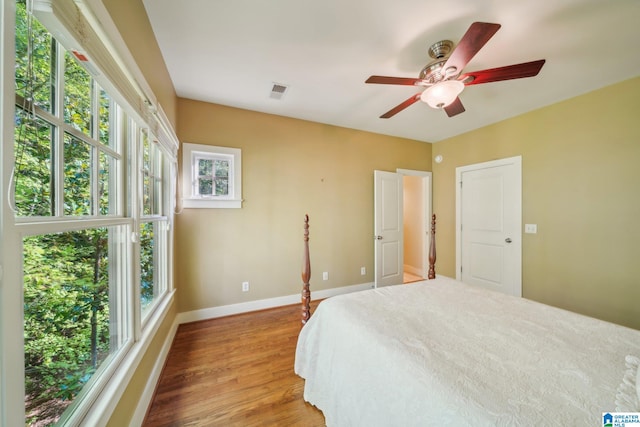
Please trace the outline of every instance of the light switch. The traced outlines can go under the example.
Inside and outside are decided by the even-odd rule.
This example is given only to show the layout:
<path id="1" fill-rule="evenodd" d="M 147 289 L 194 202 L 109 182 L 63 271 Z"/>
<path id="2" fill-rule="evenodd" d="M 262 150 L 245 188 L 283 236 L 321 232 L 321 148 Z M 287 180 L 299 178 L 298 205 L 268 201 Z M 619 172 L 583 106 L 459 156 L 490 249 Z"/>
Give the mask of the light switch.
<path id="1" fill-rule="evenodd" d="M 532 234 L 536 234 L 537 232 L 537 224 L 525 224 L 525 233 Z"/>

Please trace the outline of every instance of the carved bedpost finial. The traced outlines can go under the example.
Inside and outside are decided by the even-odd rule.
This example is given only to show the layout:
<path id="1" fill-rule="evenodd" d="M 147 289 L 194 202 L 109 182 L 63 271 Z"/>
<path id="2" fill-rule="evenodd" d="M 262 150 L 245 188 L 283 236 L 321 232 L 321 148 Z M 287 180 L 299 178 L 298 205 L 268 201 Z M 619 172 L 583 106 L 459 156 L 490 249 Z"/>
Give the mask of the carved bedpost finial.
<path id="1" fill-rule="evenodd" d="M 309 250 L 309 216 L 305 214 L 304 221 L 304 247 L 303 264 L 302 275 L 303 287 L 301 295 L 302 307 L 302 324 L 304 325 L 308 321 L 311 316 L 310 307 L 310 286 L 309 282 L 311 274 Z"/>
<path id="2" fill-rule="evenodd" d="M 436 216 L 437 215 L 433 214 L 431 224 L 430 242 L 429 249 L 429 262 L 428 279 L 434 279 L 436 275 L 435 271 L 436 253 L 435 235 L 436 231 Z"/>

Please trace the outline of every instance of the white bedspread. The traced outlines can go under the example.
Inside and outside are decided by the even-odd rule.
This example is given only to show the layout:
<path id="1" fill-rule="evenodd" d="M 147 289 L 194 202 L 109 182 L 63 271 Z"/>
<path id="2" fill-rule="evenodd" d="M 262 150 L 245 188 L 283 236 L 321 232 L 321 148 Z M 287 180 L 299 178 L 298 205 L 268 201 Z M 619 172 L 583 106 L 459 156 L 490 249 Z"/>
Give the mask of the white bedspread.
<path id="1" fill-rule="evenodd" d="M 323 411 L 328 426 L 507 426 L 602 426 L 602 412 L 615 411 L 615 394 L 625 372 L 625 355 L 640 356 L 640 332 L 527 300 L 468 286 L 442 276 L 435 280 L 359 292 L 331 298 L 322 302 L 299 335 L 294 369 L 305 381 L 304 399 Z"/>

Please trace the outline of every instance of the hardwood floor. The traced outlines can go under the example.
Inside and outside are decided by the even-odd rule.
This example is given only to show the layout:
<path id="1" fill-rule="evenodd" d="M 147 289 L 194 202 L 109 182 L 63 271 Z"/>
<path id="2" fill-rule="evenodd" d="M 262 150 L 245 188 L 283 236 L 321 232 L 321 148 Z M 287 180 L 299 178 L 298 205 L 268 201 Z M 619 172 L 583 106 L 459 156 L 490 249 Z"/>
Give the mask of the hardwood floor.
<path id="1" fill-rule="evenodd" d="M 178 329 L 154 396 L 143 426 L 299 426 L 312 427 L 325 425 L 323 413 L 303 400 L 304 380 L 293 372 L 295 348 L 300 327 L 300 305 L 295 305 L 181 325 Z M 318 302 L 312 302 L 313 310 Z"/>
<path id="2" fill-rule="evenodd" d="M 418 281 L 425 280 L 421 277 L 408 272 L 404 272 L 403 275 L 403 282 L 404 284 L 408 283 L 412 283 Z"/>

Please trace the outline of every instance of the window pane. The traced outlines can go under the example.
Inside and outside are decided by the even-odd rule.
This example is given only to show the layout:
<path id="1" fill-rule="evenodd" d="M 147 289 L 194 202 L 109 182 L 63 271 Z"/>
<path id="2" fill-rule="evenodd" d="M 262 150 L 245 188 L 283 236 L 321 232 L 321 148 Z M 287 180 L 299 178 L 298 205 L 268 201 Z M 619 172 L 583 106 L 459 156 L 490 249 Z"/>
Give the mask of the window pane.
<path id="1" fill-rule="evenodd" d="M 142 175 L 143 191 L 142 195 L 143 199 L 143 215 L 158 215 L 162 213 L 163 188 L 162 183 L 163 175 L 162 171 L 163 165 L 163 155 L 158 145 L 154 143 L 150 143 L 146 133 L 142 137 L 143 148 L 143 156 Z"/>
<path id="2" fill-rule="evenodd" d="M 117 254 L 109 254 L 109 230 L 105 228 L 27 237 L 23 240 L 24 279 L 25 399 L 25 404 L 28 424 L 49 425 L 56 421 L 109 356 L 118 350 L 123 338 L 118 336 L 118 318 L 117 299 L 110 296 L 116 294 L 116 280 L 109 275 L 116 267 Z M 120 230 L 114 227 L 112 233 Z"/>
<path id="3" fill-rule="evenodd" d="M 153 210 L 154 214 L 160 215 L 164 214 L 163 209 L 162 203 L 163 197 L 163 193 L 162 176 L 154 178 L 154 203 Z"/>
<path id="4" fill-rule="evenodd" d="M 43 120 L 31 116 L 17 108 L 15 120 L 14 139 L 15 161 L 15 186 L 14 190 L 16 215 L 21 216 L 51 216 L 53 203 L 52 196 L 52 139 L 53 127 Z"/>
<path id="5" fill-rule="evenodd" d="M 216 184 L 216 195 L 220 196 L 224 196 L 229 195 L 229 182 L 227 178 L 216 178 L 215 182 Z"/>
<path id="6" fill-rule="evenodd" d="M 205 179 L 200 179 L 198 180 L 199 184 L 199 194 L 204 196 L 213 194 L 213 181 L 210 177 Z"/>
<path id="7" fill-rule="evenodd" d="M 154 237 L 154 222 L 141 223 L 140 236 L 140 251 L 141 257 L 140 261 L 141 275 L 141 307 L 143 312 L 153 301 L 156 295 L 155 286 L 155 251 L 156 245 Z"/>
<path id="8" fill-rule="evenodd" d="M 215 196 L 229 196 L 229 177 L 230 161 L 221 159 L 216 159 L 214 163 L 215 169 Z"/>
<path id="9" fill-rule="evenodd" d="M 150 171 L 150 142 L 148 133 L 146 128 L 141 130 L 142 150 L 142 158 L 143 156 L 142 166 L 143 170 Z"/>
<path id="10" fill-rule="evenodd" d="M 113 157 L 102 152 L 100 152 L 99 157 L 99 164 L 100 162 L 98 179 L 99 199 L 99 213 L 102 215 L 116 214 L 115 193 L 112 194 L 111 181 L 114 176 L 117 160 Z"/>
<path id="11" fill-rule="evenodd" d="M 216 177 L 228 177 L 229 175 L 230 162 L 227 160 L 216 160 L 215 163 L 215 173 Z"/>
<path id="12" fill-rule="evenodd" d="M 152 200 L 150 179 L 149 175 L 147 171 L 145 171 L 142 176 L 143 182 L 143 215 L 147 216 L 152 214 L 152 209 L 151 204 Z"/>
<path id="13" fill-rule="evenodd" d="M 142 193 L 142 215 L 152 215 L 152 199 L 151 176 L 150 178 L 151 170 L 151 146 L 147 129 L 142 129 L 141 132 L 142 154 L 142 186 L 143 184 Z"/>
<path id="14" fill-rule="evenodd" d="M 163 175 L 163 166 L 164 160 L 163 153 L 158 144 L 153 144 L 153 180 L 152 184 L 153 198 L 153 214 L 160 215 L 164 213 L 162 209 L 163 193 L 163 187 L 162 183 Z"/>
<path id="15" fill-rule="evenodd" d="M 76 216 L 91 214 L 91 147 L 82 141 L 65 133 L 64 142 L 64 214 Z"/>
<path id="16" fill-rule="evenodd" d="M 16 94 L 21 96 L 26 100 L 33 100 L 35 104 L 47 111 L 52 112 L 55 76 L 55 46 L 50 35 L 38 21 L 27 16 L 25 0 L 16 2 L 16 47 L 15 84 Z M 28 56 L 31 50 L 31 57 Z"/>
<path id="17" fill-rule="evenodd" d="M 213 173 L 213 163 L 214 163 L 212 159 L 199 159 L 198 163 L 199 169 L 199 176 L 211 176 Z"/>
<path id="18" fill-rule="evenodd" d="M 92 80 L 90 76 L 86 71 L 68 51 L 65 55 L 64 112 L 64 118 L 65 122 L 87 135 L 91 136 L 91 121 L 92 117 L 91 110 L 91 104 Z"/>
<path id="19" fill-rule="evenodd" d="M 108 146 L 113 146 L 113 139 L 111 135 L 111 115 L 113 110 L 110 98 L 104 90 L 100 89 L 99 96 L 99 133 L 98 138 L 100 142 Z"/>

